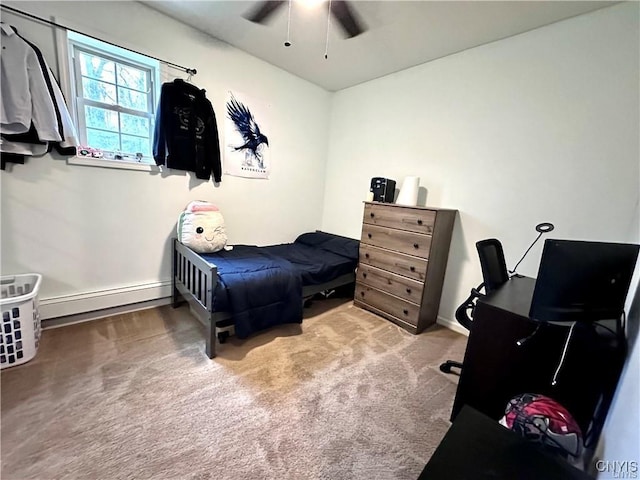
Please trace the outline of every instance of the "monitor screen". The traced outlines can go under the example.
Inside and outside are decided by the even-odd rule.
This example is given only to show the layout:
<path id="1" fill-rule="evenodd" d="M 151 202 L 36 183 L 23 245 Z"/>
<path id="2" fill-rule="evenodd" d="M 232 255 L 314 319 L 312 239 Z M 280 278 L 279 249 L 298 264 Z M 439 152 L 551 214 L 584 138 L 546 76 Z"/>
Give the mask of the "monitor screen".
<path id="1" fill-rule="evenodd" d="M 606 319 L 620 319 L 638 255 L 640 245 L 616 243 L 547 239 L 544 245 L 529 316 L 533 319 L 541 321 L 594 321 Z"/>

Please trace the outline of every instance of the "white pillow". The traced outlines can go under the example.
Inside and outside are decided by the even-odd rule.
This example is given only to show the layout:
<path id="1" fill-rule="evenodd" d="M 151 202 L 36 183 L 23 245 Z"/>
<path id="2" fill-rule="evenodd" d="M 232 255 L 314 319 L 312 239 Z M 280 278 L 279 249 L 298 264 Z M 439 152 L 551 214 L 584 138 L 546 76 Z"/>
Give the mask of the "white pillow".
<path id="1" fill-rule="evenodd" d="M 177 227 L 178 240 L 196 252 L 201 253 L 210 253 L 219 251 L 225 247 L 227 240 L 224 218 L 216 206 L 206 201 L 192 201 L 187 205 L 185 209 L 180 215 Z"/>

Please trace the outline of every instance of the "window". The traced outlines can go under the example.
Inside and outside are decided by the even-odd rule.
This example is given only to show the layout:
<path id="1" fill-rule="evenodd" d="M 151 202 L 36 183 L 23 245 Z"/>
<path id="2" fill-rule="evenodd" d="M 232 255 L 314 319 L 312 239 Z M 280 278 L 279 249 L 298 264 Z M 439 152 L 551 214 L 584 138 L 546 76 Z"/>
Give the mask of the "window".
<path id="1" fill-rule="evenodd" d="M 152 59 L 73 32 L 68 32 L 68 43 L 70 58 L 70 80 L 77 128 L 82 147 L 77 157 L 102 158 L 106 161 L 153 164 L 152 147 L 155 109 L 158 96 L 157 90 L 159 83 L 159 63 Z"/>

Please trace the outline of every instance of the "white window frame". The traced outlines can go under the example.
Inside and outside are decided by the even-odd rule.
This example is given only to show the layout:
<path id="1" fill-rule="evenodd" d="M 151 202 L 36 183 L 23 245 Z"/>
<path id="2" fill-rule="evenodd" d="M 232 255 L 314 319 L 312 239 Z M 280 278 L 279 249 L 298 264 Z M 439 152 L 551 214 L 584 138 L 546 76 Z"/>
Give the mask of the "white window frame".
<path id="1" fill-rule="evenodd" d="M 85 105 L 96 106 L 118 112 L 126 113 L 149 118 L 150 139 L 152 143 L 155 124 L 155 111 L 160 91 L 160 76 L 161 65 L 159 61 L 114 45 L 87 37 L 61 30 L 57 40 L 58 50 L 62 50 L 64 54 L 59 56 L 67 61 L 61 62 L 61 82 L 64 87 L 70 107 L 72 117 L 77 128 L 80 141 L 86 145 L 86 126 L 83 113 Z M 121 64 L 146 71 L 149 79 L 148 112 L 144 112 L 115 105 L 105 104 L 86 99 L 81 94 L 82 90 L 79 60 L 76 53 L 80 51 L 96 55 Z M 102 158 L 79 156 L 69 157 L 66 162 L 71 165 L 77 165 L 157 172 L 161 169 L 156 165 L 152 157 L 143 157 L 142 161 L 138 161 L 134 155 L 116 158 L 116 152 L 105 152 Z"/>

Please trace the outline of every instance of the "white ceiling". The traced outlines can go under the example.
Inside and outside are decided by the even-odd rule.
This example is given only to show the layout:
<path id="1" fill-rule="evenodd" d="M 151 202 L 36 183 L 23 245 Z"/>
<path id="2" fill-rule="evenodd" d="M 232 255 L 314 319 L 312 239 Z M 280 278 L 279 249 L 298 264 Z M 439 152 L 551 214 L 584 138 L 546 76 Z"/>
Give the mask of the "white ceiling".
<path id="1" fill-rule="evenodd" d="M 282 5 L 264 25 L 252 23 L 243 17 L 257 5 L 255 1 L 143 1 L 146 5 L 328 90 L 335 91 L 470 48 L 504 38 L 571 17 L 612 5 L 617 2 L 595 1 L 353 1 L 352 6 L 369 30 L 356 37 L 346 39 L 333 17 L 329 32 L 328 59 L 324 58 L 327 35 L 327 4 L 309 8 L 294 0 L 291 11 L 290 40 L 293 45 L 287 48 L 283 45 L 287 37 L 288 5 Z"/>

